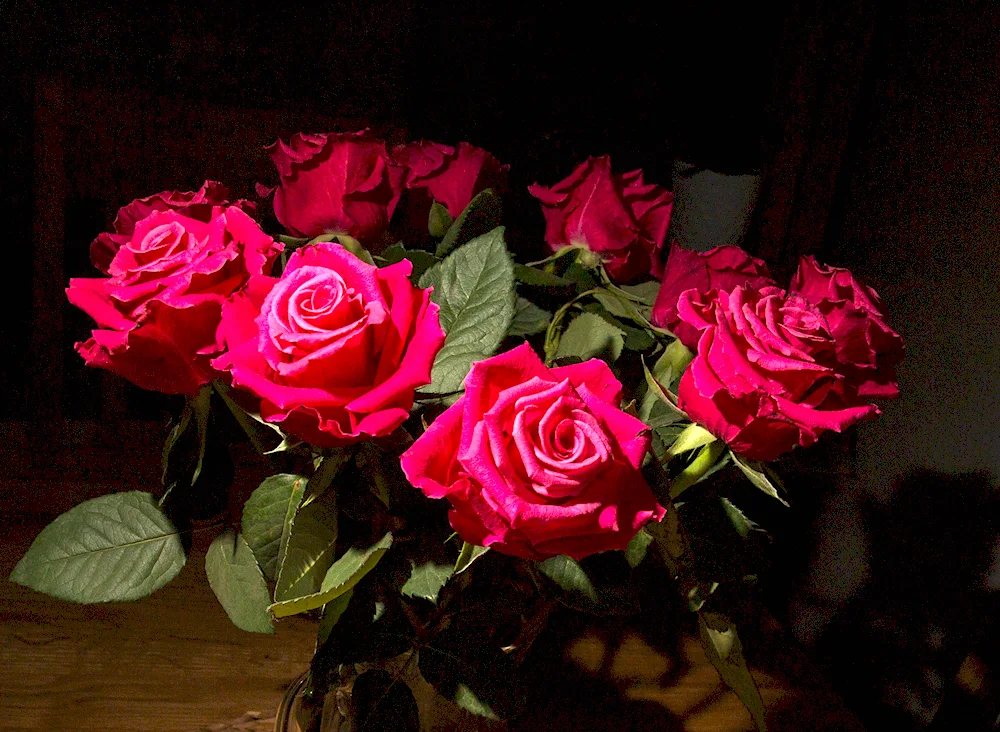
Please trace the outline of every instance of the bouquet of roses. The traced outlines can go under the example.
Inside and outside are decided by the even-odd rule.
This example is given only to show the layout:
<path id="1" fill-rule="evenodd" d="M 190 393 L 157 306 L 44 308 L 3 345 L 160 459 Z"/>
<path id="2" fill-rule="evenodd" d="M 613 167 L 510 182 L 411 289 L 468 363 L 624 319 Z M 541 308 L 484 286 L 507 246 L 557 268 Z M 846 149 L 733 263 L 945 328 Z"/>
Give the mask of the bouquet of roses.
<path id="1" fill-rule="evenodd" d="M 554 187 L 530 186 L 544 217 L 548 258 L 516 264 L 506 246 L 500 205 L 508 170 L 485 150 L 420 141 L 390 150 L 366 132 L 354 134 L 300 134 L 269 149 L 278 171 L 278 186 L 257 193 L 273 197 L 274 214 L 287 233 L 273 238 L 256 221 L 257 206 L 209 180 L 198 192 L 165 192 L 131 202 L 91 247 L 92 262 L 105 276 L 71 280 L 67 297 L 98 324 L 77 350 L 89 365 L 114 371 L 142 388 L 187 397 L 164 446 L 162 491 L 116 493 L 82 503 L 43 529 L 10 579 L 59 598 L 80 602 L 136 600 L 167 584 L 184 565 L 191 531 L 217 531 L 206 558 L 208 581 L 231 620 L 245 631 L 273 633 L 275 620 L 303 612 L 317 619 L 317 646 L 298 712 L 302 729 L 319 729 L 324 699 L 336 699 L 336 715 L 363 723 L 388 709 L 415 728 L 432 724 L 413 699 L 426 687 L 464 713 L 492 719 L 517 714 L 517 668 L 555 603 L 600 613 L 641 606 L 645 584 L 672 580 L 695 612 L 708 656 L 763 728 L 763 709 L 731 622 L 712 606 L 712 593 L 725 578 L 700 572 L 679 509 L 722 470 L 739 471 L 771 499 L 784 502 L 784 488 L 766 462 L 880 413 L 872 399 L 897 395 L 894 367 L 903 350 L 876 294 L 842 270 L 804 258 L 787 290 L 773 280 L 763 262 L 732 246 L 701 253 L 665 247 L 673 196 L 637 171 L 614 175 L 608 157 L 590 158 Z M 274 459 L 275 473 L 243 494 L 222 435 L 228 428 Z M 759 528 L 729 495 L 712 494 L 728 523 L 719 530 L 750 540 Z"/>

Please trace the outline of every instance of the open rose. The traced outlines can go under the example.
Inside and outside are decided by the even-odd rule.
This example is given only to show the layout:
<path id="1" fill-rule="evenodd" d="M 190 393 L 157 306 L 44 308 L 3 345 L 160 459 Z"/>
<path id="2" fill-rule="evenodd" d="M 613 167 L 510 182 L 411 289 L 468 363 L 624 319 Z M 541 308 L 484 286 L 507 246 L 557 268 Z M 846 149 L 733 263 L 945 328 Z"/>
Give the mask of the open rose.
<path id="1" fill-rule="evenodd" d="M 337 446 L 391 433 L 408 417 L 416 387 L 429 383 L 431 366 L 445 338 L 438 321 L 438 306 L 430 302 L 430 290 L 416 289 L 409 280 L 412 266 L 408 260 L 380 269 L 363 262 L 338 244 L 322 243 L 294 251 L 280 279 L 266 276 L 252 277 L 245 289 L 226 304 L 218 332 L 229 350 L 214 361 L 214 367 L 231 372 L 233 383 L 261 398 L 260 413 L 265 420 L 280 424 L 286 432 L 318 446 Z"/>
<path id="2" fill-rule="evenodd" d="M 241 199 L 231 203 L 227 200 L 229 193 L 224 185 L 215 181 L 206 181 L 198 191 L 164 191 L 144 198 L 138 199 L 119 209 L 111 232 L 103 232 L 91 243 L 91 262 L 98 269 L 108 275 L 111 262 L 120 248 L 131 241 L 137 224 L 155 211 L 175 211 L 188 217 L 206 222 L 227 206 L 235 206 L 252 214 L 255 207 L 252 203 Z"/>
<path id="3" fill-rule="evenodd" d="M 401 193 L 405 170 L 390 160 L 383 142 L 363 131 L 357 133 L 295 134 L 286 145 L 281 139 L 268 148 L 280 176 L 280 182 L 274 193 L 274 211 L 279 222 L 294 236 L 313 237 L 326 233 L 343 233 L 366 243 L 375 241 L 386 230 Z"/>
<path id="4" fill-rule="evenodd" d="M 88 365 L 115 372 L 147 390 L 189 394 L 218 376 L 208 361 L 222 349 L 215 337 L 223 301 L 253 275 L 267 272 L 282 247 L 261 231 L 255 222 L 238 207 L 222 207 L 204 202 L 177 210 L 157 210 L 156 206 L 168 196 L 159 197 L 141 200 L 122 210 L 140 213 L 152 202 L 153 210 L 140 220 L 128 222 L 129 235 L 119 233 L 109 242 L 118 247 L 108 265 L 109 278 L 73 278 L 66 292 L 70 302 L 90 315 L 98 324 L 90 339 L 75 346 Z"/>
<path id="5" fill-rule="evenodd" d="M 641 421 L 620 410 L 621 386 L 605 363 L 597 359 L 549 370 L 527 344 L 474 364 L 465 381 L 465 395 L 439 416 L 401 457 L 401 465 L 409 481 L 430 497 L 449 499 L 451 525 L 463 540 L 523 558 L 538 559 L 564 554 L 578 559 L 596 552 L 624 548 L 644 523 L 665 515 L 638 470 L 649 446 L 648 430 Z"/>
<path id="6" fill-rule="evenodd" d="M 503 165 L 489 152 L 461 141 L 457 148 L 433 142 L 420 141 L 399 146 L 393 150 L 393 159 L 408 170 L 405 187 L 408 191 L 407 217 L 415 228 L 426 230 L 431 201 L 436 201 L 445 207 L 453 218 L 457 217 L 477 194 L 489 187 L 500 194 L 505 190 L 509 166 Z"/>
<path id="7" fill-rule="evenodd" d="M 847 269 L 819 265 L 813 256 L 802 257 L 790 289 L 816 304 L 826 319 L 837 344 L 838 359 L 857 384 L 859 395 L 873 397 L 898 397 L 894 365 L 902 358 L 903 350 L 902 338 L 886 324 L 886 313 L 880 297 L 873 289 L 858 282 Z"/>
<path id="8" fill-rule="evenodd" d="M 569 177 L 548 189 L 537 184 L 529 186 L 529 192 L 541 201 L 546 223 L 545 241 L 553 251 L 568 245 L 582 246 L 601 256 L 609 276 L 618 281 L 628 281 L 646 273 L 659 277 L 662 270 L 661 251 L 669 224 L 674 195 L 662 187 L 652 184 L 644 184 L 642 170 L 637 170 L 613 176 L 609 156 L 587 158 Z"/>
<path id="9" fill-rule="evenodd" d="M 696 356 L 680 380 L 679 402 L 682 409 L 739 453 L 752 459 L 771 460 L 797 446 L 810 446 L 826 430 L 840 431 L 863 419 L 874 418 L 880 410 L 867 400 L 872 396 L 890 396 L 896 393 L 889 366 L 903 355 L 900 337 L 867 311 L 844 300 L 831 300 L 810 285 L 805 292 L 786 292 L 775 286 L 738 286 L 729 290 L 685 290 L 677 301 L 679 318 L 700 333 Z M 815 261 L 804 261 L 794 283 L 813 282 Z M 885 382 L 878 390 L 871 386 L 880 381 Z"/>
<path id="10" fill-rule="evenodd" d="M 673 332 L 681 342 L 691 350 L 695 350 L 699 337 L 699 331 L 681 320 L 677 311 L 677 303 L 682 292 L 689 289 L 705 292 L 712 289 L 730 291 L 735 287 L 747 285 L 757 289 L 774 283 L 764 262 L 751 256 L 737 246 L 720 246 L 705 252 L 698 252 L 684 248 L 675 243 L 671 247 L 663 273 L 661 285 L 652 312 L 652 323 Z"/>

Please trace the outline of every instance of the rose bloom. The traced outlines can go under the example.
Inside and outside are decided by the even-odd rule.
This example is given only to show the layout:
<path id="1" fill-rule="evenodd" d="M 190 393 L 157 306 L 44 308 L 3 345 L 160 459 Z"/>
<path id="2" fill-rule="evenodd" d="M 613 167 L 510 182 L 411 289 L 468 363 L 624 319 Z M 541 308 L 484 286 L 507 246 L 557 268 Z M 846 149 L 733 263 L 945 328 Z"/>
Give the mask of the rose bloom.
<path id="1" fill-rule="evenodd" d="M 191 394 L 219 375 L 210 366 L 210 357 L 223 349 L 215 337 L 223 301 L 252 276 L 268 272 L 282 246 L 263 233 L 255 222 L 237 206 L 226 206 L 209 200 L 221 201 L 225 190 L 210 181 L 197 193 L 166 192 L 135 201 L 119 211 L 114 234 L 100 236 L 91 248 L 100 264 L 110 253 L 107 269 L 110 278 L 73 278 L 66 292 L 69 301 L 92 317 L 99 327 L 88 340 L 75 346 L 88 365 L 113 371 L 143 388 L 166 393 Z"/>
<path id="2" fill-rule="evenodd" d="M 225 305 L 218 333 L 229 349 L 212 363 L 231 374 L 233 384 L 259 396 L 261 416 L 293 435 L 318 446 L 338 446 L 392 433 L 408 417 L 416 387 L 429 383 L 432 364 L 445 339 L 438 320 L 438 307 L 430 301 L 430 291 L 414 287 L 409 278 L 413 265 L 407 260 L 379 269 L 360 260 L 337 243 L 322 243 L 295 250 L 280 278 L 257 276 Z"/>
<path id="3" fill-rule="evenodd" d="M 880 410 L 868 401 L 869 397 L 897 395 L 892 367 L 902 356 L 902 341 L 880 318 L 847 299 L 829 299 L 832 290 L 819 288 L 820 281 L 847 271 L 820 270 L 811 259 L 804 259 L 794 281 L 796 288 L 807 282 L 806 292 L 786 292 L 775 286 L 738 286 L 729 291 L 687 289 L 678 300 L 679 318 L 699 332 L 696 355 L 679 382 L 679 405 L 690 417 L 727 442 L 735 452 L 752 459 L 771 460 L 797 446 L 811 446 L 826 430 L 841 431 L 860 420 L 875 418 Z M 874 291 L 865 288 L 860 291 L 875 303 Z"/>
<path id="4" fill-rule="evenodd" d="M 392 153 L 393 160 L 407 169 L 406 187 L 409 201 L 407 217 L 416 228 L 426 229 L 431 202 L 436 201 L 445 207 L 453 218 L 457 217 L 477 194 L 489 187 L 499 194 L 505 191 L 509 165 L 503 165 L 489 152 L 464 142 L 455 147 L 427 141 L 419 141 L 396 147 Z"/>
<path id="5" fill-rule="evenodd" d="M 681 320 L 677 311 L 677 302 L 682 292 L 692 288 L 704 293 L 712 289 L 730 291 L 735 287 L 747 285 L 757 289 L 776 284 L 772 279 L 765 263 L 735 246 L 720 246 L 705 252 L 691 251 L 673 242 L 664 269 L 660 288 L 652 310 L 651 322 L 655 325 L 669 330 L 687 347 L 692 350 L 696 348 L 699 337 L 698 330 Z"/>
<path id="6" fill-rule="evenodd" d="M 279 222 L 295 237 L 313 237 L 328 233 L 346 234 L 366 243 L 375 241 L 387 228 L 402 191 L 405 169 L 392 163 L 383 142 L 363 131 L 358 133 L 295 134 L 287 144 L 278 139 L 268 150 L 279 173 L 280 181 L 274 193 L 274 211 Z"/>
<path id="7" fill-rule="evenodd" d="M 601 256 L 608 273 L 614 280 L 624 282 L 649 273 L 658 278 L 662 272 L 661 251 L 668 227 L 673 204 L 673 194 L 660 186 L 644 183 L 642 170 L 637 170 L 613 176 L 609 156 L 587 158 L 569 177 L 549 188 L 536 184 L 529 187 L 529 192 L 541 201 L 546 223 L 545 240 L 553 252 L 567 245 L 581 246 Z"/>
<path id="8" fill-rule="evenodd" d="M 561 554 L 579 559 L 596 552 L 624 548 L 646 521 L 662 519 L 664 512 L 638 470 L 651 442 L 645 424 L 619 409 L 623 390 L 607 365 L 599 359 L 549 370 L 527 343 L 473 365 L 466 379 L 464 396 L 437 418 L 401 457 L 401 466 L 409 481 L 429 497 L 449 499 L 451 525 L 464 541 L 521 557 L 538 560 Z"/>

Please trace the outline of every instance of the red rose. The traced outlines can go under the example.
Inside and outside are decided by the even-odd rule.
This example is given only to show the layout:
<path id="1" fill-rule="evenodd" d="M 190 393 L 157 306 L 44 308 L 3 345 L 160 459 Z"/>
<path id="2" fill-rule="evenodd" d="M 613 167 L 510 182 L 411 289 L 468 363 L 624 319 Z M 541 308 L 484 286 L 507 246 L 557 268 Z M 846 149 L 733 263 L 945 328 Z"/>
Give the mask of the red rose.
<path id="1" fill-rule="evenodd" d="M 430 497 L 449 499 L 451 525 L 463 540 L 523 558 L 540 559 L 563 554 L 579 559 L 595 552 L 623 548 L 649 519 L 661 520 L 664 513 L 638 470 L 651 442 L 644 423 L 620 410 L 621 386 L 607 365 L 598 359 L 549 370 L 527 344 L 474 364 L 465 381 L 465 394 L 433 423 L 401 457 L 401 467 L 411 483 Z"/>
<path id="2" fill-rule="evenodd" d="M 246 283 L 250 276 L 268 272 L 282 246 L 263 233 L 254 221 L 237 206 L 223 207 L 201 202 L 175 210 L 157 210 L 165 202 L 175 203 L 190 195 L 189 204 L 209 187 L 208 183 L 199 194 L 160 195 L 134 202 L 121 210 L 138 215 L 150 206 L 152 212 L 136 221 L 119 213 L 117 232 L 130 230 L 132 234 L 115 233 L 105 241 L 118 247 L 107 268 L 111 278 L 74 278 L 66 291 L 69 301 L 89 314 L 100 326 L 87 341 L 75 346 L 88 365 L 116 372 L 142 388 L 168 393 L 192 393 L 219 375 L 209 366 L 210 357 L 222 349 L 216 338 L 223 300 Z"/>
<path id="3" fill-rule="evenodd" d="M 747 285 L 756 289 L 775 284 L 764 261 L 751 256 L 737 246 L 720 246 L 705 252 L 691 251 L 673 242 L 663 272 L 661 285 L 652 312 L 651 320 L 654 325 L 670 330 L 687 348 L 694 350 L 698 343 L 699 331 L 681 320 L 677 311 L 678 297 L 686 290 L 691 289 L 706 292 L 712 289 L 730 291 L 735 287 Z"/>
<path id="4" fill-rule="evenodd" d="M 274 211 L 280 223 L 294 236 L 313 237 L 326 233 L 347 234 L 364 242 L 373 242 L 386 230 L 401 193 L 405 170 L 391 162 L 383 142 L 363 131 L 357 133 L 295 134 L 287 144 L 278 139 L 268 150 L 279 172 L 280 182 L 275 192 Z"/>
<path id="5" fill-rule="evenodd" d="M 855 375 L 858 364 L 844 363 L 845 343 L 854 340 L 865 326 L 863 319 L 843 322 L 838 336 L 827 316 L 829 301 L 811 302 L 798 293 L 788 293 L 776 287 L 737 286 L 730 291 L 686 289 L 678 299 L 679 318 L 700 332 L 696 356 L 679 381 L 679 406 L 738 453 L 757 460 L 771 460 L 797 446 L 810 446 L 826 430 L 840 431 L 862 419 L 874 418 L 880 411 L 866 400 L 868 395 Z M 877 360 L 888 354 L 878 353 L 872 357 Z"/>
<path id="6" fill-rule="evenodd" d="M 457 148 L 433 142 L 420 141 L 396 147 L 393 152 L 393 159 L 407 169 L 406 189 L 410 190 L 408 218 L 420 229 L 426 230 L 431 201 L 435 201 L 446 207 L 451 217 L 456 218 L 477 194 L 489 187 L 500 194 L 505 190 L 509 165 L 503 165 L 489 152 L 464 142 L 459 143 Z"/>
<path id="7" fill-rule="evenodd" d="M 337 446 L 391 433 L 407 418 L 418 386 L 429 383 L 432 364 L 445 339 L 438 320 L 438 307 L 430 301 L 430 290 L 417 289 L 409 280 L 412 265 L 408 260 L 380 269 L 361 261 L 337 243 L 321 243 L 294 251 L 280 279 L 266 276 L 252 277 L 245 290 L 226 303 L 218 331 L 228 350 L 213 362 L 214 367 L 231 372 L 233 383 L 260 397 L 262 418 L 281 425 L 286 432 L 318 446 Z"/>
<path id="8" fill-rule="evenodd" d="M 886 313 L 881 300 L 875 290 L 857 282 L 847 269 L 819 265 L 811 255 L 801 259 L 790 289 L 816 304 L 826 318 L 837 345 L 838 358 L 858 384 L 858 394 L 873 397 L 896 397 L 898 393 L 894 366 L 903 356 L 903 340 L 886 323 Z"/>
<path id="9" fill-rule="evenodd" d="M 110 264 L 118 250 L 132 239 L 136 224 L 155 211 L 175 211 L 191 218 L 207 221 L 213 217 L 213 212 L 228 205 L 239 207 L 252 214 L 255 208 L 255 204 L 242 199 L 230 204 L 227 200 L 229 190 L 222 184 L 215 181 L 206 181 L 197 192 L 166 191 L 133 201 L 119 210 L 113 226 L 115 231 L 100 233 L 91 245 L 91 262 L 98 269 L 108 275 Z"/>
<path id="10" fill-rule="evenodd" d="M 551 188 L 546 188 L 536 184 L 529 187 L 529 192 L 541 201 L 546 223 L 546 242 L 553 251 L 568 245 L 582 246 L 600 255 L 610 276 L 617 281 L 627 281 L 647 273 L 658 277 L 662 271 L 661 251 L 668 227 L 673 203 L 673 195 L 661 186 L 644 184 L 642 170 L 637 170 L 617 176 L 612 174 L 609 156 L 589 158 L 568 177 Z"/>

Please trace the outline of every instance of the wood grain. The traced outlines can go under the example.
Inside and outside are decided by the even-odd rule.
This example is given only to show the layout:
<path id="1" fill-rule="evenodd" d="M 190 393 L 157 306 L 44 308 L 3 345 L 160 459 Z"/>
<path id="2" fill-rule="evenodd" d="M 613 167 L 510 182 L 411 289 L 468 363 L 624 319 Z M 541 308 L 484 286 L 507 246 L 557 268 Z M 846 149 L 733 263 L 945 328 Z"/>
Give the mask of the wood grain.
<path id="1" fill-rule="evenodd" d="M 308 666 L 316 632 L 311 622 L 295 617 L 280 621 L 274 636 L 246 634 L 233 627 L 209 588 L 203 569 L 208 536 L 196 539 L 187 565 L 173 582 L 141 602 L 84 606 L 52 599 L 5 580 L 44 523 L 35 518 L 7 521 L 7 534 L 0 555 L 0 730 L 179 732 L 214 729 L 266 730 L 287 685 Z M 682 730 L 689 732 L 732 732 L 754 729 L 748 714 L 723 685 L 693 638 L 682 637 L 669 652 L 645 629 L 608 619 L 579 622 L 541 652 L 529 674 L 540 690 L 518 729 L 527 731 L 591 729 Z M 803 659 L 778 633 L 759 654 L 768 657 L 771 673 L 755 672 L 762 691 L 771 730 L 863 730 Z"/>

